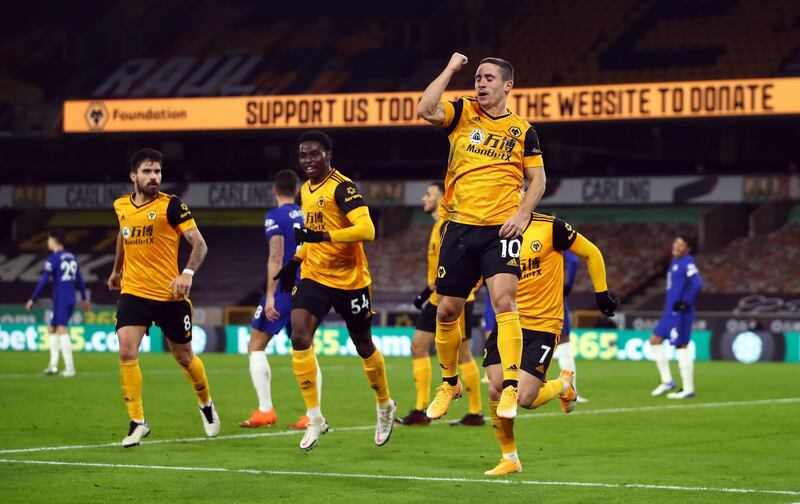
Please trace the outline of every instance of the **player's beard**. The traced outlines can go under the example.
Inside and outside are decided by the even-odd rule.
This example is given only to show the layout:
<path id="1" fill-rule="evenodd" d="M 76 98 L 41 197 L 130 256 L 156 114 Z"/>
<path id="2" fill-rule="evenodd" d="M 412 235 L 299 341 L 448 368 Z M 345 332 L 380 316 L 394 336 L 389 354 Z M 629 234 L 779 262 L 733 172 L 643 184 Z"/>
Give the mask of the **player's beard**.
<path id="1" fill-rule="evenodd" d="M 160 185 L 156 183 L 152 185 L 148 182 L 142 184 L 137 182 L 137 188 L 140 193 L 151 197 L 156 195 L 159 191 Z"/>

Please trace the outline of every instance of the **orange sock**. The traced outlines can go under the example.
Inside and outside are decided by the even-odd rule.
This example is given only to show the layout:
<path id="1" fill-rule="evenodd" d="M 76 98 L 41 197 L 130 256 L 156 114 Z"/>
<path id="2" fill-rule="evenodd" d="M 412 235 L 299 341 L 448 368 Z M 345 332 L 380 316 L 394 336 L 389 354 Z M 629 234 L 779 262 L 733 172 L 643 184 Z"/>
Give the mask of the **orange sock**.
<path id="1" fill-rule="evenodd" d="M 317 386 L 317 362 L 314 354 L 313 347 L 303 350 L 294 350 L 292 353 L 292 364 L 294 372 L 302 393 L 304 401 L 308 410 L 319 407 L 320 403 Z"/>
<path id="2" fill-rule="evenodd" d="M 416 402 L 415 409 L 420 410 L 424 410 L 428 406 L 430 399 L 430 390 L 432 370 L 431 369 L 431 360 L 429 356 L 412 359 L 413 374 L 416 391 Z"/>
<path id="3" fill-rule="evenodd" d="M 199 404 L 208 404 L 210 400 L 210 394 L 207 375 L 202 361 L 196 354 L 188 366 L 183 368 L 184 373 L 194 388 Z"/>
<path id="4" fill-rule="evenodd" d="M 531 408 L 537 408 L 547 403 L 559 395 L 563 387 L 563 382 L 558 379 L 553 380 L 549 380 L 542 385 L 536 398 Z"/>
<path id="5" fill-rule="evenodd" d="M 513 431 L 514 423 L 514 419 L 506 419 L 498 417 L 497 412 L 497 407 L 500 401 L 490 401 L 490 410 L 493 428 L 497 441 L 501 448 L 503 455 L 515 454 L 517 449 Z"/>
<path id="6" fill-rule="evenodd" d="M 478 366 L 474 359 L 466 363 L 460 365 L 461 371 L 461 376 L 467 393 L 469 404 L 469 414 L 479 414 L 482 410 L 482 406 L 480 384 L 480 374 Z M 465 340 L 468 344 L 470 340 Z"/>
<path id="7" fill-rule="evenodd" d="M 435 341 L 442 371 L 442 378 L 455 378 L 458 374 L 458 353 L 462 338 L 462 333 L 459 320 L 458 319 L 448 322 L 442 322 L 437 320 Z"/>
<path id="8" fill-rule="evenodd" d="M 498 332 L 497 343 L 503 369 L 503 389 L 509 381 L 514 382 L 515 387 L 518 380 L 519 370 L 521 363 L 521 357 L 523 341 L 518 311 L 501 313 L 496 315 L 497 328 Z"/>
<path id="9" fill-rule="evenodd" d="M 390 396 L 384 360 L 380 351 L 376 348 L 373 354 L 367 358 L 363 360 L 363 367 L 369 383 L 371 387 L 375 392 L 376 400 L 377 404 L 381 405 L 385 404 L 390 400 Z"/>
<path id="10" fill-rule="evenodd" d="M 139 422 L 144 421 L 142 397 L 143 381 L 138 359 L 127 361 L 120 361 L 120 374 L 123 396 L 128 413 L 131 420 Z"/>

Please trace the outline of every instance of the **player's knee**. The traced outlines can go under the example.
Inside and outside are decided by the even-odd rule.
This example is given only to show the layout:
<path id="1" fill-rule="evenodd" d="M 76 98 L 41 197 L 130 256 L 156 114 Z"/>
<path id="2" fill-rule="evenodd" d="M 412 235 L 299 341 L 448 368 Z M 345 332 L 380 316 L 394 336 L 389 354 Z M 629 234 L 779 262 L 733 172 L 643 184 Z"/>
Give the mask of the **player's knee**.
<path id="1" fill-rule="evenodd" d="M 504 293 L 498 297 L 498 299 L 493 302 L 493 306 L 496 314 L 516 311 L 517 309 L 515 298 L 512 294 L 508 293 Z"/>
<path id="2" fill-rule="evenodd" d="M 370 336 L 369 338 L 354 338 L 353 342 L 357 352 L 359 356 L 363 359 L 365 359 L 369 357 L 375 352 L 376 348 Z"/>
<path id="3" fill-rule="evenodd" d="M 184 352 L 179 354 L 174 355 L 176 362 L 183 367 L 188 367 L 191 363 L 194 357 L 194 354 Z"/>
<path id="4" fill-rule="evenodd" d="M 501 396 L 501 392 L 498 387 L 494 384 L 490 382 L 488 389 L 489 397 L 491 401 L 499 401 L 499 400 Z"/>
<path id="5" fill-rule="evenodd" d="M 136 360 L 138 357 L 138 348 L 132 348 L 120 347 L 119 352 L 119 357 L 121 361 L 125 361 Z"/>
<path id="6" fill-rule="evenodd" d="M 649 341 L 651 345 L 658 345 L 662 343 L 663 341 L 663 339 L 655 335 L 651 335 Z"/>
<path id="7" fill-rule="evenodd" d="M 534 409 L 534 402 L 538 394 L 538 391 L 520 390 L 518 397 L 518 406 L 528 409 Z"/>
<path id="8" fill-rule="evenodd" d="M 450 322 L 454 321 L 458 319 L 461 313 L 461 309 L 459 307 L 448 304 L 442 304 L 437 307 L 437 322 Z"/>
<path id="9" fill-rule="evenodd" d="M 291 337 L 291 341 L 293 350 L 301 351 L 310 348 L 313 342 L 313 333 L 293 329 Z"/>
<path id="10" fill-rule="evenodd" d="M 429 346 L 423 345 L 423 343 L 417 340 L 413 340 L 411 346 L 411 353 L 413 358 L 423 358 L 429 355 L 429 350 L 430 352 Z"/>

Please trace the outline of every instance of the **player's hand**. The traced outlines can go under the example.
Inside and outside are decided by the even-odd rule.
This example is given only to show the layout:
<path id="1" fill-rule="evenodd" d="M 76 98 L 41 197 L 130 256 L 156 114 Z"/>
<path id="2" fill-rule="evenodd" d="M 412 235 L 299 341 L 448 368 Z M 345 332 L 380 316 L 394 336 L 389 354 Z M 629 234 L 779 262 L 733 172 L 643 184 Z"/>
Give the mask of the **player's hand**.
<path id="1" fill-rule="evenodd" d="M 90 304 L 88 300 L 83 300 L 82 303 L 82 309 L 84 313 L 86 313 L 90 311 Z"/>
<path id="2" fill-rule="evenodd" d="M 501 227 L 499 231 L 499 236 L 502 238 L 515 238 L 521 235 L 529 220 L 530 216 L 526 214 L 521 215 L 517 212 L 506 220 Z"/>
<path id="3" fill-rule="evenodd" d="M 192 275 L 184 273 L 173 279 L 168 288 L 172 290 L 173 296 L 175 299 L 179 299 L 183 297 L 188 296 L 192 285 Z"/>
<path id="4" fill-rule="evenodd" d="M 674 312 L 681 312 L 687 310 L 690 306 L 689 304 L 685 302 L 680 301 L 674 303 L 672 308 Z"/>
<path id="5" fill-rule="evenodd" d="M 280 281 L 281 292 L 291 292 L 295 284 L 297 273 L 300 267 L 300 261 L 295 258 L 292 258 L 281 268 L 273 279 L 273 280 Z"/>
<path id="6" fill-rule="evenodd" d="M 107 281 L 107 283 L 109 290 L 121 290 L 121 280 L 122 276 L 121 272 L 112 272 Z"/>
<path id="7" fill-rule="evenodd" d="M 298 246 L 303 242 L 312 243 L 319 243 L 324 241 L 324 233 L 319 231 L 314 231 L 307 228 L 303 228 L 301 229 L 295 228 L 295 239 Z"/>
<path id="8" fill-rule="evenodd" d="M 564 284 L 563 289 L 563 296 L 566 297 L 570 294 L 572 289 L 572 285 Z"/>
<path id="9" fill-rule="evenodd" d="M 422 310 L 424 305 L 428 300 L 433 291 L 430 287 L 426 285 L 426 286 L 416 297 L 413 303 L 416 308 Z"/>
<path id="10" fill-rule="evenodd" d="M 604 291 L 595 293 L 596 303 L 600 312 L 609 317 L 613 316 L 620 303 L 619 297 L 608 291 Z"/>
<path id="11" fill-rule="evenodd" d="M 34 301 L 30 299 L 26 302 L 25 307 L 25 308 L 28 312 L 29 311 L 32 309 L 34 302 Z"/>
<path id="12" fill-rule="evenodd" d="M 265 302 L 264 309 L 265 317 L 270 321 L 275 321 L 279 319 L 281 315 L 275 308 L 275 300 L 274 295 L 267 294 Z"/>
<path id="13" fill-rule="evenodd" d="M 451 57 L 448 63 L 446 68 L 454 73 L 459 71 L 462 67 L 468 63 L 468 58 L 464 55 L 455 51 Z"/>

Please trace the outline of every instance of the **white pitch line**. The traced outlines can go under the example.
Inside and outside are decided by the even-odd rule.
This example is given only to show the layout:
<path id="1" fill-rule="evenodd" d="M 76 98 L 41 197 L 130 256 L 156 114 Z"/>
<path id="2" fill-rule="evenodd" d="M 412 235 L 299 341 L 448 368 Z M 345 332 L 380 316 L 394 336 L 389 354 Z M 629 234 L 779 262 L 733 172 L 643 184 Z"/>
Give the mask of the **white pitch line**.
<path id="1" fill-rule="evenodd" d="M 788 495 L 793 496 L 800 495 L 800 491 L 788 490 L 774 490 L 742 488 L 708 487 L 645 484 L 625 484 L 594 482 L 556 481 L 546 481 L 503 479 L 458 478 L 352 473 L 265 470 L 251 469 L 236 469 L 216 467 L 201 467 L 119 464 L 82 462 L 23 460 L 0 459 L 0 463 L 16 464 L 70 466 L 123 469 L 165 470 L 192 472 L 210 472 L 258 475 L 342 478 L 373 479 L 454 483 L 478 483 L 510 485 L 557 486 L 590 487 L 656 490 L 720 493 Z"/>
<path id="2" fill-rule="evenodd" d="M 569 416 L 578 416 L 634 413 L 669 410 L 700 409 L 758 405 L 800 403 L 800 397 L 790 398 L 702 403 L 688 404 L 684 403 L 653 406 L 618 408 L 593 409 L 573 411 Z M 200 437 L 142 441 L 142 445 L 221 441 L 236 439 L 242 439 L 296 435 L 303 431 L 291 430 L 284 430 L 260 433 L 225 435 L 214 438 Z M 0 450 L 0 455 L 7 454 L 56 451 L 114 447 L 119 447 L 121 443 L 113 443 L 54 446 L 11 449 Z M 563 412 L 547 412 L 545 413 L 531 413 L 519 415 L 516 419 L 521 420 L 564 416 Z M 340 432 L 370 430 L 375 428 L 373 424 L 363 426 L 351 426 L 331 428 L 329 432 Z M 446 426 L 450 423 L 442 422 L 436 422 L 431 424 L 435 426 Z"/>

